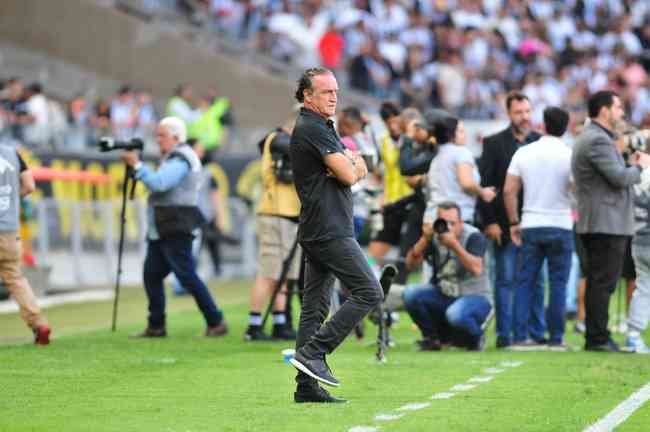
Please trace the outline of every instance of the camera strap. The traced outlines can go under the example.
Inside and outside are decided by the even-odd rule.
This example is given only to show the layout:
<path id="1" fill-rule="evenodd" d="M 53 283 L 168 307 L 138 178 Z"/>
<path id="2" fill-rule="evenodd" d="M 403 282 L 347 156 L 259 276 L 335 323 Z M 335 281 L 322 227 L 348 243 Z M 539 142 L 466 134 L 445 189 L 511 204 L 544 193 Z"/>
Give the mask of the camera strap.
<path id="1" fill-rule="evenodd" d="M 432 252 L 433 280 L 433 286 L 439 286 L 439 274 L 442 269 L 448 263 L 451 258 L 451 252 L 447 247 L 445 256 L 443 260 L 441 260 L 439 244 L 436 242 L 431 242 Z"/>

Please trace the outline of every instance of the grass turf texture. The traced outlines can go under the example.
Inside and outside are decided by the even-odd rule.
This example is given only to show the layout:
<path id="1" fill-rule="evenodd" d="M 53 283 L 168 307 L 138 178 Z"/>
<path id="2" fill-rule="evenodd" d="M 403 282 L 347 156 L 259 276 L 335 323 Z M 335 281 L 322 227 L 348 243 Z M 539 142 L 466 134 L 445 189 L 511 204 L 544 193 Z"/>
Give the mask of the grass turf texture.
<path id="1" fill-rule="evenodd" d="M 412 342 L 418 337 L 405 313 L 393 333 L 398 345 L 388 351 L 388 364 L 377 364 L 374 359 L 375 326 L 366 324 L 367 339 L 361 343 L 351 338 L 328 360 L 343 386 L 331 392 L 352 401 L 345 405 L 299 405 L 292 403 L 294 369 L 283 363 L 280 351 L 292 345 L 288 342 L 248 343 L 241 338 L 246 325 L 249 280 L 213 286 L 230 324 L 231 332 L 226 338 L 214 340 L 201 337 L 205 326 L 191 299 L 169 297 L 168 338 L 161 340 L 132 340 L 128 335 L 144 328 L 145 302 L 142 289 L 126 289 L 121 303 L 118 333 L 108 331 L 112 302 L 57 306 L 46 311 L 54 330 L 55 339 L 49 347 L 32 346 L 31 337 L 16 314 L 0 315 L 0 431 L 146 431 L 169 432 L 227 431 L 346 431 L 358 425 L 374 426 L 383 431 L 451 430 L 456 431 L 577 431 L 600 418 L 650 380 L 650 357 L 579 352 L 560 353 L 542 352 L 517 353 L 494 350 L 494 329 L 490 329 L 489 350 L 481 354 L 454 350 L 437 353 L 417 353 Z M 483 368 L 496 367 L 504 360 L 525 362 L 518 368 L 508 368 L 489 382 L 445 400 L 429 400 L 432 394 L 445 391 L 482 373 Z M 650 430 L 650 407 L 646 404 L 617 430 L 639 431 Z M 390 422 L 374 421 L 376 414 L 395 414 L 401 405 L 428 401 L 432 405 Z M 578 347 L 582 339 L 567 331 L 567 342 Z"/>

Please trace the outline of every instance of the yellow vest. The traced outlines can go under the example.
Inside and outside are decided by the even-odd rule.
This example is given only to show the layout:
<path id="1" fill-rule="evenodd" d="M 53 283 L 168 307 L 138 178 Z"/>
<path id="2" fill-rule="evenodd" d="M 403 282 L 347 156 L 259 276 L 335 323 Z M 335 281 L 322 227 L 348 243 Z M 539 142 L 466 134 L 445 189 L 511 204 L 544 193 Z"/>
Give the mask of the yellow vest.
<path id="1" fill-rule="evenodd" d="M 394 144 L 392 138 L 387 133 L 381 144 L 381 156 L 384 167 L 384 204 L 389 204 L 397 201 L 400 199 L 413 193 L 412 189 L 407 183 L 400 171 L 399 163 L 400 149 Z"/>
<path id="2" fill-rule="evenodd" d="M 294 184 L 280 183 L 274 175 L 272 165 L 272 158 L 270 149 L 271 143 L 278 132 L 273 132 L 267 136 L 264 145 L 262 159 L 262 176 L 263 190 L 259 205 L 257 210 L 257 214 L 272 215 L 290 217 L 299 217 L 301 206 Z"/>

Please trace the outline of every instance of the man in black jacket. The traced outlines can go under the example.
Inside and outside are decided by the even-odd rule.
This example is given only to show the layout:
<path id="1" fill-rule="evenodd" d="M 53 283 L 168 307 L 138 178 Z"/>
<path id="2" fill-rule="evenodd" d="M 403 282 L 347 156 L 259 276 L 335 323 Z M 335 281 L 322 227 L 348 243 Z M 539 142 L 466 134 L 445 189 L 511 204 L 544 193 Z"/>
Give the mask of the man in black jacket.
<path id="1" fill-rule="evenodd" d="M 478 200 L 478 210 L 485 235 L 493 241 L 495 264 L 495 283 L 494 290 L 496 315 L 497 349 L 509 346 L 512 341 L 513 303 L 516 266 L 519 255 L 519 248 L 511 240 L 509 234 L 510 230 L 504 203 L 503 197 L 500 193 L 490 204 Z M 482 156 L 479 165 L 482 187 L 493 186 L 499 192 L 503 190 L 508 167 L 514 154 L 519 147 L 538 140 L 542 136 L 531 129 L 531 105 L 529 100 L 522 92 L 511 92 L 506 99 L 506 107 L 511 124 L 505 130 L 484 139 Z M 532 340 L 540 342 L 544 337 L 545 330 L 543 289 L 537 289 L 535 293 L 542 293 L 534 298 L 529 331 Z M 521 195 L 519 201 L 523 202 Z"/>

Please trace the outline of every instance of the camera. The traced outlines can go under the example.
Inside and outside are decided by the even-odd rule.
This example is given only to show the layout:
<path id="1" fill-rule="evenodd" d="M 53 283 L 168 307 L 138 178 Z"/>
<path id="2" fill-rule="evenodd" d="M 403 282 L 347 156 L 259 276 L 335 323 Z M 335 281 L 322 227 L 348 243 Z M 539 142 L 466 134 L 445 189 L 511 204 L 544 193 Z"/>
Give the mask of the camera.
<path id="1" fill-rule="evenodd" d="M 115 150 L 125 150 L 129 151 L 134 150 L 143 150 L 144 146 L 143 140 L 139 138 L 133 138 L 129 141 L 122 141 L 116 140 L 112 137 L 102 137 L 99 141 L 99 148 L 101 152 L 107 152 Z"/>
<path id="2" fill-rule="evenodd" d="M 448 224 L 446 220 L 442 218 L 439 218 L 434 221 L 433 226 L 433 230 L 436 234 L 440 235 L 450 231 L 449 230 Z"/>
<path id="3" fill-rule="evenodd" d="M 369 211 L 370 228 L 373 233 L 376 233 L 382 231 L 384 227 L 384 223 L 381 202 L 381 189 L 375 188 L 365 187 L 364 191 L 366 195 L 366 201 Z"/>
<path id="4" fill-rule="evenodd" d="M 644 129 L 642 130 L 635 130 L 623 133 L 624 147 L 624 156 L 628 157 L 632 154 L 638 151 L 647 153 L 648 151 L 647 147 L 650 142 L 650 129 Z"/>
<path id="5" fill-rule="evenodd" d="M 290 157 L 290 135 L 280 129 L 270 144 L 270 148 L 272 163 L 272 169 L 276 178 L 280 183 L 289 184 L 293 184 L 294 180 Z"/>

